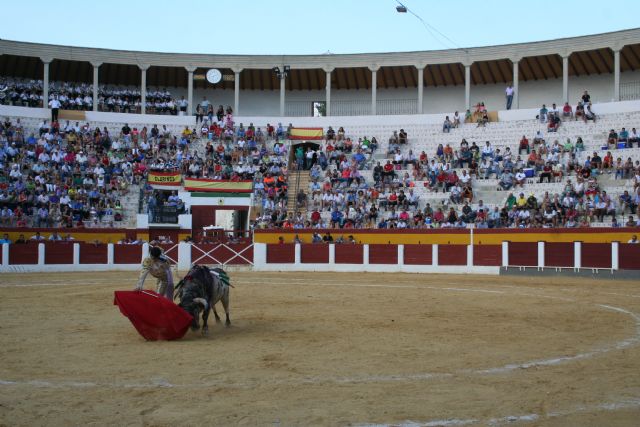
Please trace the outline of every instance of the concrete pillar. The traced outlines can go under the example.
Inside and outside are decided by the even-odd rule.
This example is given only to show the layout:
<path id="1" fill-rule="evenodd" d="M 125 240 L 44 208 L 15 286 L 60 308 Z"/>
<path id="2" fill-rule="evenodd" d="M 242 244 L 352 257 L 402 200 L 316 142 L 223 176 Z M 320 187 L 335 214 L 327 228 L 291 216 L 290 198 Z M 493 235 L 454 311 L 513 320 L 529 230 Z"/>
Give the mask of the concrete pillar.
<path id="1" fill-rule="evenodd" d="M 568 88 L 569 70 L 569 58 L 570 54 L 569 54 L 562 56 L 563 64 L 563 102 L 569 102 Z"/>
<path id="2" fill-rule="evenodd" d="M 332 68 L 325 68 L 326 75 L 325 98 L 325 110 L 326 116 L 330 116 L 331 114 L 331 86 Z"/>
<path id="3" fill-rule="evenodd" d="M 620 49 L 614 49 L 614 101 L 620 101 Z"/>
<path id="4" fill-rule="evenodd" d="M 43 243 L 38 243 L 38 265 L 41 266 L 45 265 L 45 244 Z"/>
<path id="5" fill-rule="evenodd" d="M 508 267 L 509 265 L 509 242 L 507 241 L 503 241 L 502 244 L 502 267 Z"/>
<path id="6" fill-rule="evenodd" d="M 539 241 L 537 246 L 538 252 L 537 263 L 538 269 L 543 269 L 545 266 L 545 242 L 543 241 Z"/>
<path id="7" fill-rule="evenodd" d="M 44 67 L 43 70 L 43 108 L 48 108 L 49 96 L 49 65 L 52 60 L 51 58 L 41 58 Z"/>
<path id="8" fill-rule="evenodd" d="M 267 245 L 264 243 L 254 243 L 254 266 L 258 268 L 266 266 L 267 254 Z"/>
<path id="9" fill-rule="evenodd" d="M 301 244 L 297 243 L 296 242 L 294 249 L 294 263 L 297 267 L 298 266 L 301 264 Z"/>
<path id="10" fill-rule="evenodd" d="M 107 265 L 114 265 L 114 244 L 112 243 L 108 243 L 107 246 Z"/>
<path id="11" fill-rule="evenodd" d="M 141 104 L 140 113 L 142 114 L 146 114 L 146 91 L 147 87 L 146 78 L 146 72 L 149 67 L 149 65 L 139 65 L 139 67 L 141 71 Z"/>
<path id="12" fill-rule="evenodd" d="M 80 263 L 80 244 L 78 243 L 73 243 L 73 265 L 79 265 Z"/>
<path id="13" fill-rule="evenodd" d="M 371 115 L 376 115 L 377 113 L 377 77 L 377 71 L 379 68 L 379 66 L 375 65 L 369 67 L 370 70 L 372 74 L 372 90 L 371 97 L 372 95 L 371 102 Z"/>
<path id="14" fill-rule="evenodd" d="M 574 242 L 574 270 L 577 270 L 581 268 L 581 250 L 582 242 Z"/>
<path id="15" fill-rule="evenodd" d="M 363 265 L 368 266 L 369 264 L 369 246 L 370 245 L 366 244 L 364 245 L 363 246 Z"/>
<path id="16" fill-rule="evenodd" d="M 178 250 L 177 269 L 181 271 L 187 271 L 190 269 L 192 261 L 191 254 L 191 244 L 186 242 L 179 242 L 178 246 Z"/>
<path id="17" fill-rule="evenodd" d="M 238 115 L 239 113 L 240 86 L 240 74 L 242 70 L 241 68 L 235 68 L 232 70 L 234 73 L 234 115 Z"/>
<path id="18" fill-rule="evenodd" d="M 431 245 L 432 249 L 432 265 L 433 267 L 437 267 L 439 265 L 438 252 L 438 244 L 433 244 Z"/>
<path id="19" fill-rule="evenodd" d="M 470 109 L 470 91 L 471 79 L 471 75 L 470 71 L 471 63 L 467 64 L 464 64 L 465 70 L 465 108 L 466 110 Z"/>
<path id="20" fill-rule="evenodd" d="M 397 244 L 397 263 L 399 266 L 403 266 L 404 264 L 404 246 L 403 244 L 399 244 L 398 246 Z"/>
<path id="21" fill-rule="evenodd" d="M 417 113 L 422 115 L 423 111 L 423 102 L 424 80 L 424 67 L 423 65 L 419 65 L 417 66 L 418 72 L 418 98 Z"/>
<path id="22" fill-rule="evenodd" d="M 93 69 L 93 102 L 92 111 L 98 111 L 99 97 L 98 99 L 99 87 L 99 68 L 101 64 L 100 62 L 91 62 Z"/>
<path id="23" fill-rule="evenodd" d="M 2 243 L 2 266 L 4 267 L 8 267 L 9 263 L 9 256 L 10 244 L 6 243 Z"/>
<path id="24" fill-rule="evenodd" d="M 187 96 L 187 100 L 188 104 L 187 109 L 187 115 L 194 115 L 193 100 L 193 74 L 196 68 L 195 66 L 188 66 L 184 68 L 188 71 L 188 78 L 187 82 L 188 86 L 187 91 L 188 91 Z"/>
<path id="25" fill-rule="evenodd" d="M 335 244 L 331 243 L 333 244 L 329 244 L 329 255 L 328 264 L 331 265 L 335 265 Z"/>
<path id="26" fill-rule="evenodd" d="M 615 241 L 611 243 L 611 264 L 612 270 L 618 270 L 619 268 L 619 242 Z"/>
<path id="27" fill-rule="evenodd" d="M 280 82 L 280 116 L 284 118 L 285 112 L 285 103 L 286 81 L 286 77 L 284 72 L 283 70 L 281 75 Z"/>
<path id="28" fill-rule="evenodd" d="M 514 93 L 512 103 L 512 109 L 519 109 L 519 59 L 512 59 L 513 67 L 513 87 Z"/>

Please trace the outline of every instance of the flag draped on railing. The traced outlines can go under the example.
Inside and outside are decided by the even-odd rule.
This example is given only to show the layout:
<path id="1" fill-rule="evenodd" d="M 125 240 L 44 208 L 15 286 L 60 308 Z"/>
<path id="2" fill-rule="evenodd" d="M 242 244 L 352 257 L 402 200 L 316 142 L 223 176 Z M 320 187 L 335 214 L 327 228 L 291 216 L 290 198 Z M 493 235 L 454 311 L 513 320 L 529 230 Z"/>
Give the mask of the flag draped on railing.
<path id="1" fill-rule="evenodd" d="M 181 182 L 182 178 L 180 172 L 168 172 L 150 171 L 148 174 L 148 182 L 154 189 L 163 190 L 179 190 L 181 187 Z"/>
<path id="2" fill-rule="evenodd" d="M 293 128 L 290 133 L 290 140 L 322 140 L 324 135 L 323 128 Z"/>
<path id="3" fill-rule="evenodd" d="M 184 189 L 195 194 L 200 193 L 225 193 L 226 197 L 235 194 L 240 196 L 245 195 L 249 195 L 252 191 L 253 181 L 239 181 L 217 180 L 201 178 L 184 178 Z"/>

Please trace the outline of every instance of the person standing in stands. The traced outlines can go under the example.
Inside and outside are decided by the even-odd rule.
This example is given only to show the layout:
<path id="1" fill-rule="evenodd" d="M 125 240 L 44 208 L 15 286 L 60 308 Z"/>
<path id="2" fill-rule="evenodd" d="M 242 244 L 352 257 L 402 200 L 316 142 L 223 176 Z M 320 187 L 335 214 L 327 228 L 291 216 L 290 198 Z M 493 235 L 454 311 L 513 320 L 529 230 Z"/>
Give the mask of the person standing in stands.
<path id="1" fill-rule="evenodd" d="M 51 109 L 51 121 L 53 122 L 57 122 L 59 109 L 61 105 L 57 95 L 54 96 L 54 97 L 48 104 Z"/>
<path id="2" fill-rule="evenodd" d="M 509 110 L 511 109 L 514 93 L 514 88 L 513 88 L 511 83 L 509 83 L 505 91 L 506 99 L 506 109 Z"/>

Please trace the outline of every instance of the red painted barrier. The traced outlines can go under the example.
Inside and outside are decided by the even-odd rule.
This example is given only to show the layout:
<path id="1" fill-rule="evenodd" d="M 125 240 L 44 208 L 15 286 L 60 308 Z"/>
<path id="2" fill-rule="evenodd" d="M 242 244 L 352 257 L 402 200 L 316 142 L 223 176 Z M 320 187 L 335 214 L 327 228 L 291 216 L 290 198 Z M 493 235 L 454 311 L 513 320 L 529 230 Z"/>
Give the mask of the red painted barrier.
<path id="1" fill-rule="evenodd" d="M 325 244 L 301 244 L 301 263 L 329 263 L 329 245 Z"/>
<path id="2" fill-rule="evenodd" d="M 114 244 L 114 264 L 140 264 L 142 259 L 142 245 L 134 245 L 118 244 Z"/>
<path id="3" fill-rule="evenodd" d="M 15 265 L 25 264 L 32 265 L 38 263 L 38 243 L 28 243 L 26 244 L 11 244 L 9 250 L 9 265 Z"/>
<path id="4" fill-rule="evenodd" d="M 397 245 L 387 244 L 369 244 L 369 264 L 398 264 L 398 252 Z"/>
<path id="5" fill-rule="evenodd" d="M 295 263 L 295 244 L 267 244 L 267 263 Z"/>
<path id="6" fill-rule="evenodd" d="M 509 242 L 508 247 L 509 247 L 508 252 L 508 262 L 510 266 L 537 266 L 537 258 L 538 246 L 537 242 Z"/>
<path id="7" fill-rule="evenodd" d="M 45 243 L 45 264 L 73 264 L 73 243 L 69 242 L 54 242 L 50 243 Z"/>
<path id="8" fill-rule="evenodd" d="M 640 270 L 640 244 L 619 243 L 619 269 Z"/>
<path id="9" fill-rule="evenodd" d="M 169 260 L 170 264 L 174 265 L 177 264 L 178 256 L 178 244 L 171 243 L 169 244 L 158 244 L 159 247 L 162 248 L 164 254 L 167 259 Z"/>
<path id="10" fill-rule="evenodd" d="M 581 266 L 585 268 L 611 268 L 611 245 L 607 243 L 582 243 L 581 256 Z"/>
<path id="11" fill-rule="evenodd" d="M 502 266 L 502 245 L 473 245 L 473 264 L 477 266 Z"/>
<path id="12" fill-rule="evenodd" d="M 545 267 L 574 267 L 574 242 L 545 242 L 545 256 L 544 261 Z"/>
<path id="13" fill-rule="evenodd" d="M 107 264 L 108 260 L 108 244 L 100 244 L 80 243 L 80 264 Z"/>
<path id="14" fill-rule="evenodd" d="M 249 242 L 244 243 L 228 244 L 228 247 L 232 249 L 236 253 L 232 253 L 230 258 L 225 262 L 231 265 L 251 265 L 253 262 L 253 243 Z M 236 254 L 241 254 L 237 256 Z"/>
<path id="15" fill-rule="evenodd" d="M 432 245 L 424 244 L 404 244 L 404 265 L 432 265 Z"/>
<path id="16" fill-rule="evenodd" d="M 335 245 L 335 264 L 363 264 L 363 245 L 356 244 L 354 245 Z"/>
<path id="17" fill-rule="evenodd" d="M 467 265 L 467 245 L 438 245 L 438 265 Z"/>

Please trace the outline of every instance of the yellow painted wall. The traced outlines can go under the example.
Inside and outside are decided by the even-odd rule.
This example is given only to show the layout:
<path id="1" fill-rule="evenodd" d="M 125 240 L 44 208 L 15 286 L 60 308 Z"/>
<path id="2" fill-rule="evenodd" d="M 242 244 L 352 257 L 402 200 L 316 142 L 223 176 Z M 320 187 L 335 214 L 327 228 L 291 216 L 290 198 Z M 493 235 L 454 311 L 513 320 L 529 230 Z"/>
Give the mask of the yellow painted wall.
<path id="1" fill-rule="evenodd" d="M 126 232 L 103 233 L 85 232 L 63 229 L 62 229 L 57 232 L 63 238 L 68 232 L 76 241 L 89 242 L 95 242 L 96 240 L 102 243 L 116 243 L 120 240 L 126 238 Z M 17 229 L 14 231 L 4 231 L 0 232 L 0 237 L 6 233 L 8 234 L 10 239 L 14 242 L 19 238 L 20 234 L 24 234 L 25 238 L 28 240 L 31 236 L 35 235 L 35 231 L 23 229 Z M 40 234 L 47 240 L 53 231 L 41 231 Z"/>

